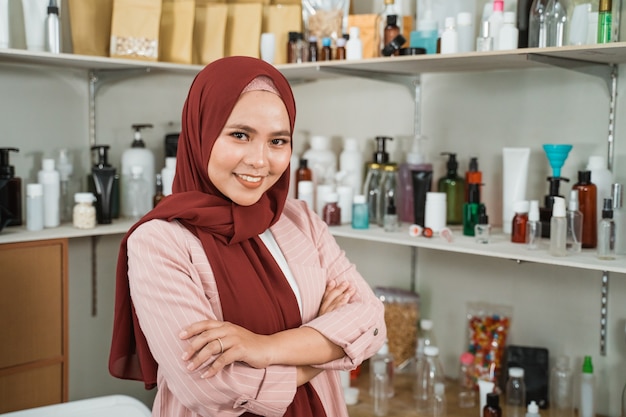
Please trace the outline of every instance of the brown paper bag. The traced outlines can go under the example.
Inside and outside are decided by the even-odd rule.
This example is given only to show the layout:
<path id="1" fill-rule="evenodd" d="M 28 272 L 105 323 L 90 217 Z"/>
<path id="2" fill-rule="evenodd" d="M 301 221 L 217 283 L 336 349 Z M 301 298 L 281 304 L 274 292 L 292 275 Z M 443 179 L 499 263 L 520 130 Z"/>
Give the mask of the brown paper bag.
<path id="1" fill-rule="evenodd" d="M 158 60 L 159 44 L 159 34 L 161 11 L 161 0 L 114 0 L 112 17 L 110 53 L 111 57 L 135 59 L 154 61 Z"/>
<path id="2" fill-rule="evenodd" d="M 271 2 L 270 3 L 274 5 L 300 5 L 301 7 L 302 3 L 302 0 L 271 0 Z"/>
<path id="3" fill-rule="evenodd" d="M 112 10 L 113 0 L 100 0 L 96 1 L 74 0 L 69 0 L 68 5 L 69 17 L 71 29 L 71 36 L 74 54 L 100 56 L 108 56 L 110 42 Z"/>
<path id="4" fill-rule="evenodd" d="M 161 19 L 159 37 L 159 61 L 178 63 L 181 64 L 192 64 L 192 48 L 194 24 L 195 6 L 195 0 L 163 0 L 162 5 Z"/>
<path id="5" fill-rule="evenodd" d="M 360 36 L 363 47 L 363 52 L 362 57 L 365 58 L 379 57 L 378 49 L 379 41 L 377 19 L 378 15 L 374 14 L 357 14 L 348 16 L 348 27 L 359 27 L 360 31 Z"/>
<path id="6" fill-rule="evenodd" d="M 225 52 L 226 56 L 241 55 L 255 57 L 259 58 L 260 54 L 259 47 L 261 30 L 263 5 L 260 3 L 251 3 L 247 4 L 228 4 L 228 17 L 226 29 L 226 35 Z"/>
<path id="7" fill-rule="evenodd" d="M 205 65 L 220 58 L 224 57 L 225 37 L 228 9 L 228 5 L 214 2 L 211 0 L 196 0 L 196 5 L 193 46 L 193 64 Z"/>
<path id="8" fill-rule="evenodd" d="M 256 3 L 260 3 L 264 5 L 268 5 L 270 4 L 270 0 L 227 0 L 227 3 L 233 4 L 237 4 Z"/>
<path id="9" fill-rule="evenodd" d="M 302 32 L 302 11 L 301 4 L 293 4 L 291 5 L 269 5 L 264 7 L 262 32 L 270 32 L 275 34 L 276 42 L 276 47 L 274 61 L 275 64 L 283 64 L 287 63 L 287 54 L 288 32 L 292 31 L 297 32 Z"/>

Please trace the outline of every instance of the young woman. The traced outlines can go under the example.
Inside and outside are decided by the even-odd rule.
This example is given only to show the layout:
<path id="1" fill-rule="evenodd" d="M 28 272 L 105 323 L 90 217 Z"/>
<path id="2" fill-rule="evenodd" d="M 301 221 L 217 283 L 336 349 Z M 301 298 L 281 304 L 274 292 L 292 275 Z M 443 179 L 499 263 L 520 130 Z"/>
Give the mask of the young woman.
<path id="1" fill-rule="evenodd" d="M 256 58 L 228 57 L 208 65 L 195 78 L 184 106 L 173 193 L 129 230 L 121 245 L 118 262 L 115 319 L 109 369 L 115 377 L 143 380 L 147 387 L 159 386 L 153 409 L 153 416 L 235 416 L 239 415 L 340 417 L 348 415 L 337 370 L 350 370 L 378 351 L 386 337 L 383 305 L 341 250 L 319 217 L 300 201 L 287 199 L 290 161 L 295 120 L 295 102 L 288 82 L 274 67 Z"/>

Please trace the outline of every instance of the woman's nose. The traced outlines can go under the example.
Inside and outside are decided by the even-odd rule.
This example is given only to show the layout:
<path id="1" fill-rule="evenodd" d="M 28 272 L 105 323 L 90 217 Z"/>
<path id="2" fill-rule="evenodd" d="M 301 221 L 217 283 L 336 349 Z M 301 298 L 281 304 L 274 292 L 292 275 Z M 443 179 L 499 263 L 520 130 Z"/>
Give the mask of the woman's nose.
<path id="1" fill-rule="evenodd" d="M 251 166 L 256 169 L 264 167 L 267 163 L 267 148 L 264 143 L 261 143 L 261 141 L 255 142 L 253 140 L 248 148 L 244 161 L 246 164 Z"/>

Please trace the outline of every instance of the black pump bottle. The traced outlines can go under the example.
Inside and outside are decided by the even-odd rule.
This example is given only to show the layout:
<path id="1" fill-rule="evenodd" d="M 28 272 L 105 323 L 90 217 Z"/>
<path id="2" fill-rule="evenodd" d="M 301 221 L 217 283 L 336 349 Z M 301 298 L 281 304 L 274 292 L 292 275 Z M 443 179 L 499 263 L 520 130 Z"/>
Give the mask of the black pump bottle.
<path id="1" fill-rule="evenodd" d="M 9 158 L 9 152 L 19 152 L 18 148 L 0 148 L 0 231 L 6 226 L 16 226 L 22 224 L 22 201 L 21 178 L 15 176 L 15 170 L 14 166 L 10 165 Z"/>
<path id="2" fill-rule="evenodd" d="M 119 203 L 119 179 L 116 183 L 116 169 L 108 163 L 108 153 L 109 145 L 96 145 L 91 147 L 91 151 L 97 151 L 97 161 L 92 168 L 91 173 L 88 177 L 88 183 L 89 191 L 95 195 L 97 200 L 95 205 L 98 224 L 108 224 L 112 223 L 113 211 L 116 199 Z"/>
<path id="3" fill-rule="evenodd" d="M 542 237 L 546 238 L 550 238 L 550 225 L 555 197 L 565 198 L 559 194 L 560 182 L 562 181 L 569 182 L 569 179 L 564 177 L 548 177 L 547 180 L 549 183 L 549 194 L 544 197 L 544 207 L 540 207 L 540 221 L 541 223 Z"/>

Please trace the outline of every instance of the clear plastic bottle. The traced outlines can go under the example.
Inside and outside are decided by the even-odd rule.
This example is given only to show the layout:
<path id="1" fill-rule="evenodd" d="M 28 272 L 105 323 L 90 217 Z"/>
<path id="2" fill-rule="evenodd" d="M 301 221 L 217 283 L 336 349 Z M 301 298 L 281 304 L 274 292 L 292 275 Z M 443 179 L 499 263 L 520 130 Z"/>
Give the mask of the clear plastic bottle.
<path id="1" fill-rule="evenodd" d="M 134 220 L 138 220 L 150 210 L 152 203 L 152 198 L 148 199 L 150 186 L 143 177 L 143 166 L 137 165 L 131 167 L 130 177 L 127 183 L 124 196 L 125 212 L 127 213 L 127 217 Z"/>
<path id="2" fill-rule="evenodd" d="M 416 359 L 418 360 L 424 357 L 424 353 L 425 347 L 430 346 L 435 346 L 437 345 L 434 333 L 434 324 L 432 320 L 428 319 L 421 319 L 419 324 L 417 344 L 416 345 Z"/>
<path id="3" fill-rule="evenodd" d="M 568 209 L 566 213 L 567 221 L 567 225 L 566 248 L 568 252 L 576 253 L 580 253 L 582 248 L 582 237 L 583 217 L 582 213 L 579 209 L 579 198 L 577 189 L 572 189 L 570 192 L 570 196 L 568 204 Z"/>
<path id="4" fill-rule="evenodd" d="M 548 35 L 547 46 L 560 47 L 566 45 L 566 32 L 568 24 L 568 14 L 564 2 L 561 0 L 549 0 L 547 6 L 547 14 L 548 22 L 547 20 Z"/>
<path id="5" fill-rule="evenodd" d="M 80 192 L 82 193 L 76 193 L 74 197 L 76 205 L 73 208 L 73 214 L 72 218 L 74 227 L 81 229 L 90 229 L 95 227 L 97 222 L 96 210 L 93 204 L 96 200 L 95 196 L 91 193 L 87 192 L 86 193 Z"/>
<path id="6" fill-rule="evenodd" d="M 434 404 L 433 417 L 447 417 L 447 412 L 445 386 L 444 382 L 436 382 L 434 388 Z"/>
<path id="7" fill-rule="evenodd" d="M 499 42 L 496 48 L 499 50 L 510 50 L 518 48 L 518 44 L 519 32 L 516 26 L 516 16 L 515 12 L 505 12 L 504 14 L 503 23 L 500 30 Z"/>
<path id="8" fill-rule="evenodd" d="M 369 163 L 367 167 L 367 172 L 364 184 L 364 194 L 367 200 L 369 211 L 369 223 L 377 223 L 379 202 L 380 197 L 379 193 L 382 176 L 382 165 L 377 163 Z"/>
<path id="9" fill-rule="evenodd" d="M 611 198 L 604 198 L 604 206 L 602 212 L 602 219 L 599 224 L 598 233 L 598 244 L 597 246 L 598 258 L 604 260 L 615 260 L 615 223 L 613 220 L 613 203 Z"/>
<path id="10" fill-rule="evenodd" d="M 372 362 L 372 378 L 371 382 L 372 386 L 373 406 L 375 416 L 385 416 L 388 414 L 389 406 L 389 399 L 388 392 L 390 384 L 387 371 L 386 363 L 382 361 Z"/>
<path id="11" fill-rule="evenodd" d="M 583 361 L 582 372 L 580 375 L 579 396 L 579 408 L 578 417 L 595 417 L 595 377 L 593 371 L 592 356 L 585 356 Z"/>
<path id="12" fill-rule="evenodd" d="M 370 395 L 374 396 L 376 395 L 375 384 L 377 365 L 379 368 L 379 372 L 385 372 L 388 382 L 386 394 L 388 398 L 392 398 L 395 394 L 394 385 L 394 375 L 395 363 L 393 355 L 389 351 L 389 346 L 387 340 L 375 355 L 370 358 Z M 378 365 L 379 362 L 383 362 L 384 366 Z"/>
<path id="13" fill-rule="evenodd" d="M 458 402 L 459 408 L 471 408 L 476 406 L 476 394 L 473 370 L 473 366 L 475 357 L 471 352 L 465 352 L 460 355 L 460 370 L 459 381 Z"/>
<path id="14" fill-rule="evenodd" d="M 530 11 L 529 22 L 528 47 L 548 47 L 548 19 L 547 12 L 548 0 L 533 0 L 533 1 Z"/>
<path id="15" fill-rule="evenodd" d="M 445 384 L 445 379 L 442 366 L 439 359 L 439 349 L 435 346 L 426 346 L 424 349 L 424 357 L 417 361 L 414 391 L 414 395 L 416 400 L 416 410 L 418 414 L 427 415 L 435 415 L 437 400 L 434 387 L 438 384 Z"/>
<path id="16" fill-rule="evenodd" d="M 573 375 L 569 363 L 569 358 L 563 354 L 557 357 L 555 365 L 551 370 L 549 384 L 550 396 L 549 400 L 551 417 L 574 417 L 574 411 Z"/>
<path id="17" fill-rule="evenodd" d="M 508 417 L 524 417 L 526 413 L 526 388 L 524 380 L 524 369 L 520 367 L 512 367 L 508 369 L 508 378 L 505 390 L 505 415 Z"/>
<path id="18" fill-rule="evenodd" d="M 567 225 L 564 199 L 561 197 L 554 197 L 554 202 L 551 221 L 550 219 L 550 240 L 549 253 L 553 256 L 567 256 L 566 245 Z"/>

